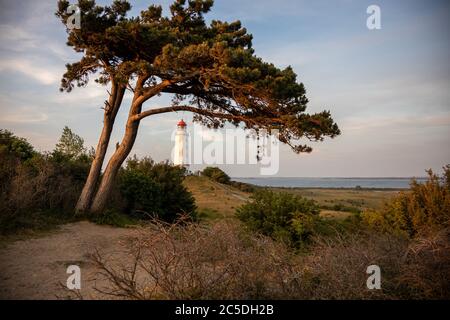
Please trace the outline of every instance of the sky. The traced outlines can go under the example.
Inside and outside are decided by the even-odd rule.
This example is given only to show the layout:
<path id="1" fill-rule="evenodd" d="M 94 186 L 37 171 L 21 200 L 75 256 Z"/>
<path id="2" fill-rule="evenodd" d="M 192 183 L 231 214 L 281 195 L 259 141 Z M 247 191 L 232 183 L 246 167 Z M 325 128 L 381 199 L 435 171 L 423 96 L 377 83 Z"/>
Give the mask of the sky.
<path id="1" fill-rule="evenodd" d="M 450 1 L 402 0 L 391 1 L 341 0 L 317 0 L 313 1 L 293 0 L 216 0 L 211 13 L 206 16 L 207 22 L 216 19 L 227 21 L 240 20 L 254 37 L 253 46 L 257 55 L 279 67 L 292 66 L 300 81 L 304 83 L 309 101 L 308 113 L 330 110 L 342 133 L 339 137 L 311 144 L 315 150 L 310 154 L 295 154 L 286 146 L 280 146 L 280 165 L 276 177 L 401 177 L 424 176 L 424 170 L 430 168 L 440 173 L 441 166 L 450 163 Z M 65 125 L 84 138 L 86 146 L 96 146 L 101 128 L 103 112 L 101 108 L 107 96 L 107 88 L 91 82 L 86 88 L 77 88 L 71 93 L 59 93 L 59 83 L 67 62 L 77 61 L 80 56 L 67 46 L 65 28 L 54 15 L 56 0 L 0 0 L 0 128 L 7 129 L 27 139 L 40 151 L 48 151 L 53 149 Z M 191 130 L 193 117 L 188 113 L 172 113 L 143 119 L 133 153 L 142 156 L 149 156 L 158 161 L 170 158 L 173 145 L 171 135 L 179 119 L 184 118 Z M 219 166 L 233 177 L 252 177 L 260 175 L 259 165 L 236 165 Z M 122 137 L 127 114 L 127 103 L 131 99 L 128 93 L 117 119 L 108 156 Z M 381 30 L 369 30 L 366 25 L 368 5 L 378 5 L 381 10 Z M 130 15 L 136 15 L 151 4 L 162 4 L 167 15 L 170 0 L 130 1 L 133 7 Z M 146 102 L 145 109 L 170 104 L 170 97 L 165 96 Z M 110 1 L 96 1 L 104 5 Z"/>

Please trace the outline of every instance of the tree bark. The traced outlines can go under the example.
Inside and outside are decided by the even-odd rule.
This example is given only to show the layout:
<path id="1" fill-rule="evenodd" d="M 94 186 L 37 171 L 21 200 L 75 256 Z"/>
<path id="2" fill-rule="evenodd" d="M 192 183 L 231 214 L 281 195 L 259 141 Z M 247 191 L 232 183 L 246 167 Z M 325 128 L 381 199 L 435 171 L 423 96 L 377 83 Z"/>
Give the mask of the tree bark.
<path id="1" fill-rule="evenodd" d="M 143 103 L 160 92 L 173 82 L 166 79 L 159 84 L 147 89 L 144 89 L 145 82 L 149 77 L 149 75 L 142 75 L 138 77 L 135 88 L 133 100 L 130 108 L 124 136 L 120 144 L 110 159 L 104 173 L 97 191 L 90 207 L 90 213 L 101 213 L 105 208 L 112 192 L 114 182 L 120 168 L 130 153 L 135 142 L 137 135 L 140 122 L 142 118 L 138 118 L 141 112 Z"/>
<path id="2" fill-rule="evenodd" d="M 102 178 L 98 189 L 92 203 L 90 210 L 93 213 L 101 213 L 105 208 L 111 194 L 114 182 L 121 166 L 131 152 L 133 146 L 137 136 L 140 120 L 137 120 L 134 116 L 140 112 L 142 105 L 138 105 L 136 106 L 132 106 L 128 119 L 124 136 L 119 146 L 109 161 Z"/>
<path id="3" fill-rule="evenodd" d="M 111 92 L 107 106 L 105 108 L 103 127 L 96 150 L 95 156 L 91 165 L 87 179 L 75 208 L 76 213 L 81 213 L 89 211 L 91 204 L 100 176 L 102 167 L 110 140 L 111 135 L 117 113 L 122 102 L 125 91 L 125 87 L 123 85 L 119 85 L 113 82 L 112 85 Z"/>

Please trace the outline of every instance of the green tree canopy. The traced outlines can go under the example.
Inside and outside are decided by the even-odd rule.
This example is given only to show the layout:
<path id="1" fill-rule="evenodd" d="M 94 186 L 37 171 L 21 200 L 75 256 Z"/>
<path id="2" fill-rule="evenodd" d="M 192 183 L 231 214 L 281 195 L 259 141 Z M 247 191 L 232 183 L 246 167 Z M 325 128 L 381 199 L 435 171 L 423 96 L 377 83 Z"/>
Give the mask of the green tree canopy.
<path id="1" fill-rule="evenodd" d="M 170 6 L 170 17 L 162 16 L 162 6 L 152 5 L 137 17 L 126 17 L 131 7 L 127 1 L 114 1 L 111 6 L 97 6 L 93 0 L 79 0 L 79 6 L 82 13 L 81 29 L 69 30 L 68 45 L 84 55 L 79 61 L 68 65 L 61 84 L 61 90 L 71 91 L 75 84 L 82 86 L 87 85 L 90 75 L 96 75 L 96 81 L 107 83 L 112 80 L 125 83 L 138 97 L 135 102 L 139 105 L 157 94 L 166 93 L 176 94 L 172 105 L 166 108 L 143 111 L 138 107 L 135 116 L 136 120 L 158 113 L 174 111 L 190 111 L 195 113 L 194 120 L 210 127 L 220 127 L 226 122 L 241 124 L 247 129 L 268 130 L 278 129 L 281 141 L 288 144 L 297 152 L 310 152 L 312 148 L 298 141 L 303 138 L 320 142 L 325 136 L 334 137 L 340 133 L 329 112 L 325 111 L 312 115 L 305 113 L 308 101 L 304 85 L 298 82 L 296 74 L 291 67 L 280 69 L 256 56 L 252 46 L 252 37 L 239 21 L 229 23 L 216 20 L 207 25 L 203 16 L 213 5 L 213 0 L 177 0 Z M 66 11 L 69 1 L 60 0 L 57 15 L 65 22 L 69 15 Z"/>

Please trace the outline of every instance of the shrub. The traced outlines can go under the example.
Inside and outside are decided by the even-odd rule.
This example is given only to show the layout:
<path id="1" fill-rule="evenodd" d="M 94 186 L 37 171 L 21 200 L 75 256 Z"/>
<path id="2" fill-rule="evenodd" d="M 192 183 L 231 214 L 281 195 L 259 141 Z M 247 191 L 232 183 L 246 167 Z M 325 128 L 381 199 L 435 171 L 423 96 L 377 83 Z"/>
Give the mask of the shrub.
<path id="1" fill-rule="evenodd" d="M 15 136 L 14 134 L 7 130 L 0 129 L 0 152 L 5 152 L 17 157 L 21 160 L 26 160 L 32 158 L 36 153 L 33 148 L 31 144 L 26 141 L 26 139 Z"/>
<path id="2" fill-rule="evenodd" d="M 16 169 L 19 164 L 20 163 L 33 157 L 36 153 L 31 145 L 24 139 L 16 136 L 7 130 L 0 129 L 0 201 L 2 202 L 6 201 L 6 194 L 10 186 L 11 181 L 16 173 Z"/>
<path id="3" fill-rule="evenodd" d="M 430 233 L 450 226 L 450 164 L 444 167 L 444 174 L 440 177 L 435 174 L 430 170 L 428 171 L 428 179 L 425 183 L 421 184 L 412 179 L 410 190 L 401 193 L 390 202 L 386 204 L 383 210 L 377 211 L 368 211 L 363 214 L 363 221 L 369 226 L 377 230 L 385 232 L 400 234 L 411 237 L 421 234 Z"/>
<path id="4" fill-rule="evenodd" d="M 333 237 L 313 237 L 307 255 L 295 255 L 289 247 L 268 237 L 248 233 L 235 223 L 222 221 L 210 226 L 201 225 L 182 220 L 172 225 L 154 220 L 131 242 L 126 242 L 131 258 L 121 262 L 105 252 L 96 252 L 91 258 L 107 281 L 102 287 L 96 287 L 100 292 L 106 294 L 106 298 L 139 299 L 449 299 L 450 262 L 449 233 L 440 233 L 432 237 L 418 239 L 413 241 L 392 235 L 373 232 L 356 232 L 343 237 L 338 234 Z M 381 290 L 369 290 L 366 285 L 368 276 L 366 270 L 369 265 L 378 265 L 381 269 Z"/>
<path id="5" fill-rule="evenodd" d="M 321 208 L 326 210 L 330 210 L 342 212 L 347 212 L 355 214 L 358 214 L 362 212 L 362 211 L 360 208 L 352 206 L 348 206 L 338 203 L 339 204 L 329 205 L 322 205 Z"/>
<path id="6" fill-rule="evenodd" d="M 216 167 L 207 167 L 202 171 L 202 175 L 210 178 L 215 181 L 219 183 L 225 184 L 229 184 L 230 182 L 230 178 L 225 172 L 220 169 Z"/>
<path id="7" fill-rule="evenodd" d="M 143 217 L 147 214 L 151 216 L 157 216 L 161 219 L 167 221 L 173 221 L 180 214 L 185 213 L 194 216 L 196 208 L 194 199 L 191 193 L 184 187 L 183 182 L 185 172 L 184 168 L 177 166 L 172 166 L 168 162 L 156 163 L 148 158 L 140 160 L 135 157 L 127 162 L 126 166 L 121 172 L 119 176 L 119 189 L 126 202 L 125 210 L 129 213 Z"/>
<path id="8" fill-rule="evenodd" d="M 6 131 L 0 131 L 0 172 L 1 176 L 0 213 L 0 224 L 2 233 L 10 233 L 25 228 L 38 229 L 69 219 L 87 175 L 90 164 L 90 158 L 86 155 L 73 159 L 62 157 L 60 153 L 42 154 L 35 152 L 30 144 L 24 139 L 16 137 Z"/>
<path id="9" fill-rule="evenodd" d="M 105 295 L 128 299 L 277 299 L 295 297 L 298 293 L 298 283 L 293 276 L 297 272 L 294 262 L 295 258 L 283 244 L 275 242 L 267 237 L 253 235 L 242 231 L 236 223 L 220 222 L 209 227 L 184 220 L 180 220 L 173 224 L 168 224 L 155 220 L 144 229 L 129 248 L 131 258 L 124 264 L 120 264 L 100 252 L 94 254 L 91 259 L 100 270 L 100 274 L 108 280 L 106 286 L 96 288 Z"/>
<path id="10" fill-rule="evenodd" d="M 54 162 L 50 156 L 38 154 L 24 163 L 19 162 L 15 168 L 15 174 L 12 178 L 8 189 L 3 195 L 4 201 L 0 216 L 0 224 L 3 233 L 13 232 L 19 229 L 29 228 L 33 228 L 33 223 L 45 218 L 43 213 L 50 212 L 53 216 L 58 212 L 63 217 L 69 217 L 73 209 L 84 182 L 82 177 L 74 177 L 72 173 L 72 169 L 69 164 L 63 164 Z M 40 228 L 41 223 L 35 223 L 36 229 Z M 57 221 L 51 216 L 52 221 Z M 87 175 L 87 170 L 83 173 Z"/>
<path id="11" fill-rule="evenodd" d="M 231 185 L 236 188 L 244 192 L 250 193 L 254 192 L 257 188 L 256 186 L 246 183 L 235 181 L 230 181 L 230 185 Z"/>
<path id="12" fill-rule="evenodd" d="M 252 201 L 239 207 L 236 212 L 237 217 L 252 229 L 277 239 L 288 241 L 293 244 L 300 244 L 308 239 L 313 232 L 315 224 L 320 218 L 318 217 L 319 211 L 319 207 L 313 200 L 309 200 L 293 194 L 281 192 L 275 192 L 263 189 L 255 192 L 252 196 Z"/>
<path id="13" fill-rule="evenodd" d="M 303 271 L 300 275 L 302 282 L 301 291 L 304 296 L 313 299 L 448 299 L 450 291 L 450 239 L 448 230 L 429 237 L 422 237 L 412 241 L 392 234 L 383 234 L 375 232 L 356 232 L 342 237 L 338 234 L 334 237 L 321 237 L 315 238 L 307 256 L 303 262 L 304 266 Z M 366 286 L 367 275 L 366 270 L 369 265 L 378 265 L 381 270 L 381 290 L 369 290 Z"/>
<path id="14" fill-rule="evenodd" d="M 396 284 L 398 294 L 402 294 L 404 298 L 415 299 L 450 299 L 450 229 L 446 228 L 425 236 L 421 236 L 413 240 L 408 247 L 408 249 L 402 258 L 402 268 L 398 275 L 393 279 Z"/>
<path id="15" fill-rule="evenodd" d="M 126 206 L 125 211 L 129 212 L 133 210 L 145 211 L 153 215 L 161 215 L 161 188 L 151 177 L 142 172 L 131 170 L 125 170 L 120 178 L 120 183 L 119 187 L 123 197 L 126 199 Z"/>

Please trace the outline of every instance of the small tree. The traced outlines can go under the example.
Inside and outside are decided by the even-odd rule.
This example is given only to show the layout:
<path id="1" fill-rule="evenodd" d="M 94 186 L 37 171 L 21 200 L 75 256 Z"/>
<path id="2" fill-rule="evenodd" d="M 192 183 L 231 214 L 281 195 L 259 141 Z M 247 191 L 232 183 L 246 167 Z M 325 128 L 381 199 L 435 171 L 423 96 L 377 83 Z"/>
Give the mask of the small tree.
<path id="1" fill-rule="evenodd" d="M 54 152 L 55 155 L 60 155 L 64 157 L 69 160 L 75 160 L 86 154 L 86 150 L 84 146 L 84 139 L 79 136 L 72 131 L 68 126 L 63 127 L 63 131 L 58 143 L 56 145 Z"/>
<path id="2" fill-rule="evenodd" d="M 277 239 L 281 239 L 296 244 L 300 244 L 308 239 L 314 230 L 315 224 L 318 220 L 320 211 L 316 202 L 312 200 L 284 192 L 275 192 L 263 189 L 255 192 L 252 196 L 250 202 L 243 205 L 236 210 L 236 216 L 250 228 L 261 233 Z"/>
<path id="3" fill-rule="evenodd" d="M 334 137 L 341 134 L 329 111 L 312 114 L 304 113 L 308 102 L 304 85 L 298 82 L 296 75 L 291 67 L 280 69 L 256 56 L 252 44 L 252 37 L 238 20 L 231 23 L 214 20 L 207 26 L 203 16 L 212 8 L 213 0 L 175 0 L 170 9 L 170 17 L 162 16 L 162 6 L 152 5 L 137 17 L 125 17 L 131 6 L 127 1 L 114 1 L 111 6 L 97 6 L 93 0 L 79 0 L 79 7 L 82 14 L 81 29 L 68 30 L 68 45 L 84 55 L 79 61 L 68 65 L 61 83 L 61 89 L 70 92 L 75 85 L 86 86 L 91 75 L 96 75 L 99 83 L 111 85 L 109 100 L 105 102 L 103 127 L 90 173 L 77 206 L 78 210 L 102 211 L 107 202 L 119 169 L 130 153 L 136 139 L 141 120 L 149 116 L 171 112 L 185 111 L 194 113 L 194 120 L 208 127 L 218 128 L 228 122 L 244 129 L 265 130 L 270 134 L 278 129 L 280 141 L 291 146 L 295 152 L 311 152 L 312 148 L 300 141 L 304 138 L 314 141 L 321 141 L 326 137 Z M 121 142 L 110 159 L 97 189 L 101 169 L 117 112 L 120 107 L 126 88 L 132 92 L 125 133 Z M 171 105 L 159 108 L 145 110 L 144 103 L 160 94 L 172 94 L 174 98 Z M 57 14 L 65 24 L 68 17 L 69 1 L 59 0 Z"/>

